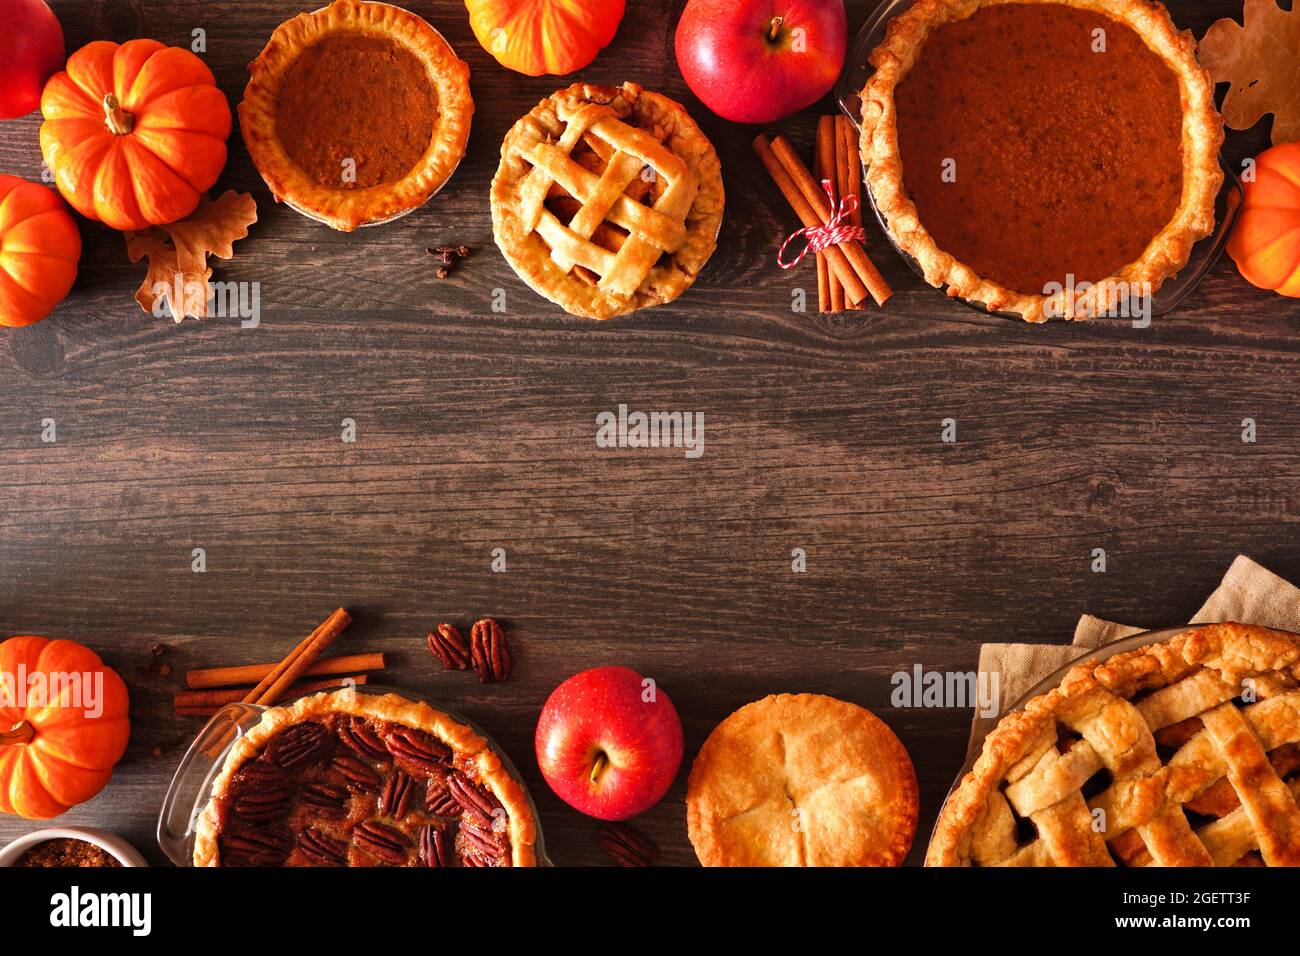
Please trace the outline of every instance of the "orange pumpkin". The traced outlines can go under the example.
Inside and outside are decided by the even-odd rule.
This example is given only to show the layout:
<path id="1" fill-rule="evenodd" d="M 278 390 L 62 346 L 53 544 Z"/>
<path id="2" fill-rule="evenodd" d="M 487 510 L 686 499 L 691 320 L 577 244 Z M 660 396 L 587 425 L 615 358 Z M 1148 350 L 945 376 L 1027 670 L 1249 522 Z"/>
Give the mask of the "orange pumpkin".
<path id="1" fill-rule="evenodd" d="M 1244 205 L 1228 249 L 1243 277 L 1256 286 L 1290 297 L 1300 297 L 1300 142 L 1272 147 L 1257 157 L 1254 181 L 1245 183 Z"/>
<path id="2" fill-rule="evenodd" d="M 613 38 L 625 11 L 625 0 L 466 0 L 472 28 L 480 43 L 502 66 L 534 77 L 546 73 L 557 75 L 567 74 L 588 65 Z"/>
<path id="3" fill-rule="evenodd" d="M 75 280 L 81 249 L 81 241 L 76 224 L 59 197 L 49 189 L 6 174 L 0 174 L 0 326 L 25 326 L 43 319 L 67 294 Z"/>
<path id="4" fill-rule="evenodd" d="M 78 212 L 120 230 L 139 230 L 180 220 L 196 209 L 201 194 L 213 185 L 227 161 L 226 141 L 231 129 L 231 112 L 208 67 L 193 52 L 141 38 L 119 45 L 106 41 L 93 41 L 69 57 L 65 71 L 54 75 L 45 86 L 41 106 L 45 120 L 40 129 L 41 150 L 61 193 Z"/>
<path id="5" fill-rule="evenodd" d="M 124 681 L 90 649 L 72 641 L 22 635 L 0 643 L 0 811 L 35 819 L 51 818 L 94 796 L 104 788 L 129 739 L 128 696 Z"/>

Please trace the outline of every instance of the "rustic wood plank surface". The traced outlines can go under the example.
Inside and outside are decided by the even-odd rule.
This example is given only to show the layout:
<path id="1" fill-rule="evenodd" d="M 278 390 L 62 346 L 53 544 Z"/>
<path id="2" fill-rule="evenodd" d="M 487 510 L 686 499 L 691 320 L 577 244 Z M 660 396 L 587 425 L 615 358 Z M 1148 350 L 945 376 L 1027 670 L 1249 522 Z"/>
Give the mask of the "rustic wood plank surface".
<path id="1" fill-rule="evenodd" d="M 260 284 L 261 327 L 243 330 L 233 318 L 178 324 L 144 315 L 131 299 L 144 267 L 128 264 L 120 235 L 82 221 L 85 252 L 78 287 L 50 320 L 0 338 L 0 632 L 75 637 L 98 649 L 131 685 L 133 738 L 109 788 L 62 819 L 122 832 L 158 863 L 153 820 L 173 769 L 199 722 L 173 717 L 169 699 L 186 668 L 278 658 L 340 603 L 357 618 L 337 652 L 383 650 L 393 659 L 389 682 L 433 696 L 481 723 L 519 763 L 539 805 L 552 857 L 561 864 L 605 863 L 591 822 L 552 797 L 531 756 L 534 721 L 551 687 L 579 668 L 619 661 L 658 678 L 686 723 L 688 761 L 670 795 L 640 822 L 673 865 L 693 863 L 682 809 L 688 763 L 711 728 L 735 707 L 775 690 L 828 692 L 875 709 L 898 731 L 917 764 L 924 809 L 912 860 L 919 863 L 935 814 L 962 760 L 970 711 L 891 709 L 889 675 L 913 667 L 972 670 L 982 641 L 1067 641 L 1081 611 L 1154 626 L 1186 620 L 1238 552 L 1300 579 L 1300 407 L 1296 406 L 1300 306 L 1249 287 L 1225 258 L 1181 310 L 1142 332 L 1119 320 L 1035 328 L 974 314 L 921 284 L 871 227 L 874 257 L 898 293 L 886 309 L 843 324 L 790 310 L 793 288 L 816 289 L 812 266 L 784 274 L 774 266 L 775 246 L 795 225 L 747 145 L 754 132 L 713 118 L 685 89 L 671 50 L 680 0 L 633 0 L 615 43 L 581 77 L 609 83 L 629 78 L 682 99 L 719 148 L 729 199 L 719 250 L 695 288 L 673 305 L 600 324 L 566 317 L 520 283 L 492 244 L 486 194 L 504 131 L 561 80 L 510 75 L 478 48 L 459 1 L 410 0 L 471 64 L 477 109 L 468 157 L 446 189 L 425 209 L 386 227 L 339 235 L 272 204 L 236 132 L 220 187 L 254 192 L 261 219 L 217 277 Z M 207 30 L 206 57 L 233 106 L 252 60 L 278 22 L 314 4 L 287 0 L 53 0 L 72 50 L 92 39 L 149 36 L 187 46 L 194 28 Z M 510 627 L 516 675 L 499 687 L 441 670 L 422 645 L 431 624 L 496 614 Z M 618 406 L 705 413 L 705 455 L 596 448 L 594 416 Z M 37 179 L 40 168 L 36 116 L 0 124 L 0 170 Z M 1238 0 L 1171 3 L 1179 24 L 1197 30 L 1241 10 Z M 425 246 L 467 242 L 476 252 L 448 281 L 435 280 Z M 1230 137 L 1224 154 L 1235 164 L 1267 143 L 1266 123 Z M 817 109 L 779 125 L 807 147 Z M 155 642 L 169 646 L 170 677 L 146 670 Z M 941 443 L 940 421 L 957 419 L 959 443 Z M 851 0 L 851 32 L 874 4 Z M 791 573 L 793 548 L 807 549 L 807 573 Z M 5 817 L 0 841 L 34 825 Z M 1090 571 L 1092 549 L 1107 550 L 1107 573 Z M 1257 420 L 1258 442 L 1242 443 L 1242 419 Z M 206 549 L 207 573 L 191 571 L 192 548 Z M 506 549 L 508 571 L 491 573 L 494 548 Z M 342 419 L 356 420 L 357 442 L 341 442 Z M 42 442 L 42 420 L 56 421 L 57 442 Z M 489 309 L 495 289 L 505 290 L 506 313 Z"/>

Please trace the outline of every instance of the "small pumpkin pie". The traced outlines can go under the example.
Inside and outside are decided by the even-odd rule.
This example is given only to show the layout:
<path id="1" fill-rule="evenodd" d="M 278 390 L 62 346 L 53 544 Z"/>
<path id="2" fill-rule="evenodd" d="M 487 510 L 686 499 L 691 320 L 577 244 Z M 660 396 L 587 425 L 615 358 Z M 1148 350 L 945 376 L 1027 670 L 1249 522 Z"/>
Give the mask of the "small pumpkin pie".
<path id="1" fill-rule="evenodd" d="M 827 696 L 813 694 L 773 695 L 740 708 L 714 729 L 696 758 L 688 781 L 687 810 L 689 837 L 704 866 L 897 866 L 905 859 L 915 833 L 918 814 L 918 791 L 915 772 L 906 750 L 888 726 L 864 708 Z"/>
<path id="2" fill-rule="evenodd" d="M 1214 230 L 1214 203 L 1223 178 L 1217 155 L 1224 135 L 1208 73 L 1196 61 L 1194 37 L 1177 29 L 1163 6 L 1146 0 L 919 0 L 890 23 L 885 39 L 870 57 L 875 71 L 862 92 L 861 149 L 872 198 L 896 244 L 917 262 L 929 283 L 967 300 L 1035 322 L 1109 314 L 1133 295 L 1153 292 L 1187 263 L 1193 244 Z"/>
<path id="3" fill-rule="evenodd" d="M 298 15 L 279 26 L 250 68 L 250 79 L 238 109 L 242 133 L 254 163 L 274 195 L 310 217 L 343 231 L 391 220 L 427 202 L 453 173 L 465 152 L 473 111 L 468 69 L 437 30 L 415 14 L 384 3 L 338 0 L 323 9 Z"/>

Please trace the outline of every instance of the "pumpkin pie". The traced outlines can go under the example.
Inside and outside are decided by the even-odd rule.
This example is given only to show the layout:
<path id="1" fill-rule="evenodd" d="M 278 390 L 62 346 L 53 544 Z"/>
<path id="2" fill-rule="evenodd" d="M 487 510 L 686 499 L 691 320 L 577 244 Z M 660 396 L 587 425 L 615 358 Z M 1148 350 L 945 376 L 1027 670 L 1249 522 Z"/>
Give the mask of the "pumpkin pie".
<path id="1" fill-rule="evenodd" d="M 689 837 L 704 866 L 895 866 L 902 862 L 911 846 L 918 818 L 918 791 L 915 772 L 906 750 L 892 731 L 869 711 L 848 702 L 817 694 L 773 695 L 740 708 L 714 729 L 696 758 L 688 781 L 687 810 Z"/>
<path id="2" fill-rule="evenodd" d="M 483 737 L 445 712 L 394 694 L 375 696 L 348 689 L 315 695 L 266 711 L 258 723 L 231 747 L 196 826 L 195 866 L 350 866 L 499 867 L 536 865 L 537 828 L 532 806 L 523 788 Z"/>
<path id="3" fill-rule="evenodd" d="M 725 202 L 719 159 L 711 143 L 679 103 L 629 82 L 613 88 L 577 83 L 544 100 L 507 133 L 490 193 L 495 241 L 518 275 L 533 289 L 574 315 L 602 319 L 673 301 L 691 286 L 715 249 Z"/>
<path id="4" fill-rule="evenodd" d="M 1111 314 L 1133 296 L 1153 292 L 1186 264 L 1193 244 L 1214 230 L 1214 202 L 1223 179 L 1217 156 L 1224 135 L 1209 75 L 1196 61 L 1194 37 L 1177 29 L 1162 5 L 1144 0 L 919 0 L 890 23 L 885 39 L 870 56 L 874 73 L 862 92 L 862 152 L 870 194 L 896 244 L 916 261 L 928 282 L 966 300 L 1034 322 Z"/>
<path id="5" fill-rule="evenodd" d="M 473 111 L 468 68 L 435 29 L 417 15 L 384 3 L 338 0 L 315 12 L 301 14 L 280 25 L 250 67 L 250 79 L 238 109 L 243 136 L 254 163 L 276 198 L 342 232 L 391 220 L 427 202 L 451 176 L 465 152 Z"/>

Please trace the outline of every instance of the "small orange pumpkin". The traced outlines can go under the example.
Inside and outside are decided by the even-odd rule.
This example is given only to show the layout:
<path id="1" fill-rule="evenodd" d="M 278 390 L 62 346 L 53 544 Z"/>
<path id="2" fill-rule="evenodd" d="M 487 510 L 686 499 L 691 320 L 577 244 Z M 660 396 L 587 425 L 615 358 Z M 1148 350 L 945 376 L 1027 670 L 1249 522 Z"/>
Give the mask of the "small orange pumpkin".
<path id="1" fill-rule="evenodd" d="M 11 175 L 0 174 L 0 326 L 25 326 L 43 319 L 67 294 L 75 279 L 81 251 L 81 241 L 77 226 L 62 200 L 51 190 Z"/>
<path id="2" fill-rule="evenodd" d="M 128 695 L 124 681 L 91 650 L 73 641 L 21 635 L 0 643 L 0 811 L 38 820 L 53 817 L 94 796 L 104 787 L 124 752 L 129 738 Z"/>
<path id="3" fill-rule="evenodd" d="M 466 0 L 471 26 L 480 44 L 502 65 L 517 72 L 532 76 L 544 74 L 562 75 L 586 67 L 613 38 L 625 11 L 625 0 Z"/>
<path id="4" fill-rule="evenodd" d="M 1290 297 L 1300 297 L 1300 142 L 1273 147 L 1256 157 L 1254 181 L 1244 183 L 1245 197 L 1242 213 L 1227 249 L 1244 278 L 1254 285 Z"/>
<path id="5" fill-rule="evenodd" d="M 45 118 L 40 131 L 41 150 L 61 193 L 78 212 L 120 230 L 140 230 L 181 220 L 198 206 L 200 195 L 213 185 L 227 161 L 226 141 L 231 129 L 231 112 L 208 67 L 193 52 L 141 38 L 120 45 L 106 41 L 91 42 L 68 58 L 65 71 L 54 75 L 45 86 L 40 107 Z"/>

